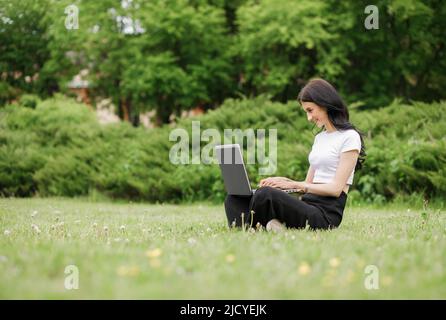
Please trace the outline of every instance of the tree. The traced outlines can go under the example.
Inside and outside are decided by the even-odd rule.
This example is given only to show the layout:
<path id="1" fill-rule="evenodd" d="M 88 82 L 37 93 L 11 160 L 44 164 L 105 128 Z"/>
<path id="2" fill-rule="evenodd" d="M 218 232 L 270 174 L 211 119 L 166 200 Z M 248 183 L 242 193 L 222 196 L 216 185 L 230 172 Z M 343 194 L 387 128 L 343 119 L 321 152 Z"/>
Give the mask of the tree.
<path id="1" fill-rule="evenodd" d="M 402 1 L 378 1 L 374 3 L 379 10 L 379 30 L 366 30 L 363 23 L 366 16 L 364 11 L 367 1 L 360 2 L 352 0 L 347 2 L 338 3 L 333 1 L 331 8 L 336 12 L 348 10 L 351 14 L 356 13 L 362 14 L 353 21 L 352 27 L 342 32 L 342 38 L 351 40 L 353 44 L 346 57 L 350 61 L 347 72 L 339 79 L 340 86 L 350 95 L 350 99 L 363 101 L 366 106 L 375 107 L 386 105 L 396 97 L 401 97 L 403 101 L 416 100 L 432 101 L 443 98 L 446 87 L 446 62 L 445 55 L 446 51 L 444 31 L 446 27 L 446 3 L 442 1 L 422 1 L 418 0 Z"/>
<path id="2" fill-rule="evenodd" d="M 364 27 L 366 1 L 281 1 L 266 0 L 261 2 L 250 1 L 240 7 L 237 13 L 237 19 L 239 26 L 239 39 L 235 47 L 237 54 L 242 60 L 240 67 L 244 82 L 242 89 L 245 94 L 254 95 L 265 92 L 272 94 L 274 99 L 284 101 L 295 98 L 299 89 L 310 77 L 323 77 L 336 84 L 348 102 L 361 101 L 365 106 L 374 107 L 387 105 L 397 96 L 406 101 L 414 99 L 430 101 L 444 98 L 446 68 L 444 31 L 446 27 L 446 3 L 441 1 L 390 1 L 382 0 L 374 3 L 379 10 L 379 30 L 368 30 Z"/>
<path id="3" fill-rule="evenodd" d="M 231 92 L 232 81 L 231 76 L 232 69 L 231 58 L 228 52 L 229 40 L 225 26 L 224 10 L 204 3 L 194 6 L 183 0 L 171 1 L 116 1 L 108 0 L 99 2 L 79 1 L 79 30 L 67 31 L 59 20 L 55 19 L 56 27 L 52 30 L 55 40 L 52 52 L 53 62 L 70 61 L 66 56 L 66 51 L 73 51 L 78 58 L 76 68 L 90 68 L 95 93 L 112 98 L 115 104 L 121 107 L 121 116 L 126 120 L 143 110 L 156 109 L 159 124 L 168 122 L 170 114 L 199 105 L 209 106 L 222 102 Z M 73 74 L 72 68 L 59 68 L 59 79 L 62 74 Z M 58 4 L 56 11 L 60 12 L 70 1 L 65 1 Z M 54 11 L 53 17 L 58 17 Z"/>
<path id="4" fill-rule="evenodd" d="M 15 98 L 21 93 L 26 92 L 35 93 L 43 96 L 47 96 L 58 89 L 56 81 L 51 73 L 46 72 L 44 67 L 50 57 L 48 46 L 51 39 L 48 34 L 49 22 L 46 15 L 49 5 L 48 0 L 26 0 L 13 2 L 4 0 L 0 0 L 0 103 L 4 103 Z"/>
<path id="5" fill-rule="evenodd" d="M 140 8 L 135 14 L 135 18 L 139 20 L 146 30 L 139 37 L 132 40 L 133 56 L 132 66 L 124 74 L 124 82 L 125 90 L 140 107 L 147 109 L 154 108 L 157 112 L 159 122 L 166 123 L 171 113 L 178 113 L 182 110 L 190 108 L 198 105 L 207 108 L 220 104 L 227 96 L 232 95 L 235 71 L 231 63 L 232 56 L 229 50 L 231 40 L 227 31 L 224 10 L 207 4 L 203 2 L 191 5 L 188 1 L 180 0 L 166 2 L 161 0 L 146 2 L 142 2 Z"/>
<path id="6" fill-rule="evenodd" d="M 244 81 L 244 89 L 247 94 L 271 93 L 274 98 L 284 101 L 296 96 L 296 85 L 299 80 L 304 81 L 314 75 L 317 62 L 317 48 L 325 41 L 333 37 L 324 27 L 328 24 L 326 5 L 321 1 L 313 1 L 303 2 L 279 0 L 267 0 L 260 2 L 249 2 L 239 8 L 238 12 L 239 38 L 235 49 L 242 59 L 242 70 Z"/>

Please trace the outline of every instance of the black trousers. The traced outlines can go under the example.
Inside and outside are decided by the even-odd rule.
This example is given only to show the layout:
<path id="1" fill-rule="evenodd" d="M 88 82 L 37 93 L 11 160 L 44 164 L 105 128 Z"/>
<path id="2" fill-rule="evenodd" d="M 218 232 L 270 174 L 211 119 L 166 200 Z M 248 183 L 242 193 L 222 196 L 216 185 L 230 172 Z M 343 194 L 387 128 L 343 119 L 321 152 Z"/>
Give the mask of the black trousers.
<path id="1" fill-rule="evenodd" d="M 313 229 L 327 229 L 337 227 L 340 225 L 347 198 L 346 192 L 342 192 L 339 197 L 322 196 L 309 193 L 304 194 L 300 198 L 294 195 L 291 195 L 272 187 L 261 187 L 251 196 L 241 196 L 227 195 L 225 202 L 225 208 L 229 226 L 233 226 L 242 227 L 242 222 L 256 228 L 257 222 L 264 226 L 272 219 L 276 219 L 283 223 L 290 228 L 305 228 L 307 224 Z"/>

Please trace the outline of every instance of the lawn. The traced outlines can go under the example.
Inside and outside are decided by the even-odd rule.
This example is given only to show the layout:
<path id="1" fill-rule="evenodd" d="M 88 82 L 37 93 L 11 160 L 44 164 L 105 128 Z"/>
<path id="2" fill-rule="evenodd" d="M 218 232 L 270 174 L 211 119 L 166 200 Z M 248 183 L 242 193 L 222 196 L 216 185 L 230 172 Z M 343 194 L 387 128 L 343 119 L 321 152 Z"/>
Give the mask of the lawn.
<path id="1" fill-rule="evenodd" d="M 30 199 L 0 199 L 0 298 L 5 299 L 68 299 L 91 298 L 182 299 L 389 299 L 415 298 L 446 299 L 446 212 L 437 209 L 411 210 L 404 206 L 384 208 L 360 207 L 347 208 L 341 228 L 330 231 L 290 230 L 280 234 L 229 230 L 226 225 L 223 206 L 203 204 L 185 205 L 156 205 L 127 203 L 91 202 L 87 200 L 34 198 Z M 68 265 L 75 265 L 79 273 L 79 289 L 65 289 L 66 278 L 75 275 L 63 273 Z M 377 278 L 378 288 L 369 285 Z"/>

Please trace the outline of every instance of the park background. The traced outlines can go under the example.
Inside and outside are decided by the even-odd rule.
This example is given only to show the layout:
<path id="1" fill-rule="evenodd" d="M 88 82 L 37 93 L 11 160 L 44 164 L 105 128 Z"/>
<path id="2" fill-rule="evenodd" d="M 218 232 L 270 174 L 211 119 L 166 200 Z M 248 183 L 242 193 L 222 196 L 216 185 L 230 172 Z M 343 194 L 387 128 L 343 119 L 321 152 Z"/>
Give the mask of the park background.
<path id="1" fill-rule="evenodd" d="M 241 0 L 151 1 L 123 0 L 80 1 L 32 0 L 10 1 L 0 0 L 0 193 L 2 197 L 3 267 L 2 297 L 60 297 L 60 267 L 85 254 L 97 257 L 96 266 L 104 265 L 104 280 L 116 273 L 123 277 L 141 277 L 144 269 L 138 262 L 122 265 L 122 259 L 115 257 L 113 267 L 106 266 L 98 253 L 104 244 L 153 240 L 147 253 L 151 264 L 147 268 L 157 268 L 167 261 L 157 261 L 169 237 L 183 237 L 190 257 L 179 256 L 187 266 L 167 268 L 179 277 L 198 269 L 199 283 L 171 281 L 172 290 L 152 288 L 154 297 L 204 297 L 264 297 L 248 278 L 234 291 L 230 288 L 212 291 L 212 283 L 223 279 L 231 285 L 232 273 L 217 266 L 217 275 L 196 262 L 192 262 L 195 253 L 189 252 L 201 236 L 212 242 L 216 233 L 229 239 L 246 240 L 244 234 L 227 234 L 222 207 L 225 191 L 219 168 L 215 165 L 174 165 L 169 160 L 169 133 L 177 127 L 190 131 L 192 121 L 200 121 L 202 128 L 278 129 L 277 175 L 303 181 L 308 167 L 307 156 L 318 129 L 309 124 L 296 99 L 299 90 L 310 78 L 321 77 L 333 83 L 348 105 L 352 122 L 364 133 L 367 155 L 364 168 L 356 173 L 348 199 L 353 214 L 345 223 L 344 232 L 322 234 L 323 239 L 353 239 L 367 247 L 371 238 L 376 245 L 390 242 L 389 236 L 406 240 L 384 251 L 388 258 L 404 250 L 398 245 L 414 247 L 415 260 L 395 260 L 391 265 L 394 271 L 402 264 L 408 270 L 404 276 L 419 279 L 426 289 L 417 292 L 420 283 L 410 283 L 380 296 L 446 297 L 445 290 L 437 286 L 446 281 L 441 253 L 445 245 L 444 198 L 446 190 L 446 59 L 445 55 L 446 3 L 442 1 L 399 0 L 373 2 L 379 10 L 379 29 L 365 28 L 367 1 L 247 1 Z M 327 242 L 319 246 L 320 257 L 305 249 L 309 256 L 296 262 L 285 260 L 297 270 L 297 278 L 318 269 L 319 258 L 327 256 L 329 271 L 343 252 L 352 259 L 350 263 L 364 267 L 349 252 L 356 252 L 352 244 L 332 249 L 339 255 L 325 252 Z M 92 290 L 91 297 L 140 297 L 146 294 L 121 283 Z M 347 291 L 307 289 L 308 296 L 319 297 L 369 296 L 370 292 L 348 286 Z M 26 266 L 45 258 L 49 261 L 42 268 L 47 275 L 40 285 L 30 287 L 37 274 Z M 135 239 L 123 231 L 144 223 L 144 218 L 161 226 L 151 234 L 146 227 Z M 299 297 L 291 286 L 282 292 L 279 286 L 264 292 L 265 297 Z M 238 263 L 237 247 L 231 252 L 214 242 L 225 263 Z M 423 255 L 431 244 L 433 265 L 426 266 L 431 274 L 418 274 Z M 248 165 L 248 173 L 255 184 L 259 180 L 258 165 Z M 286 249 L 274 249 L 275 240 L 266 236 L 260 241 L 285 256 Z M 303 247 L 314 239 L 305 233 L 285 237 L 285 244 L 292 237 L 303 237 Z M 35 251 L 42 254 L 22 259 L 16 249 Z M 65 254 L 71 237 L 76 238 L 76 252 L 70 255 Z M 53 241 L 68 241 L 52 254 L 50 248 Z M 35 240 L 35 235 L 45 233 L 46 247 Z M 246 254 L 259 252 L 259 248 L 251 244 Z M 249 258 L 240 265 L 238 271 L 250 265 Z M 393 273 L 384 283 L 397 283 Z M 358 238 L 364 228 L 373 233 Z M 84 235 L 92 248 L 85 251 Z M 21 269 L 28 277 L 18 282 Z M 154 210 L 154 220 L 150 220 L 149 210 Z M 121 255 L 132 254 L 122 247 Z M 215 258 L 207 248 L 208 259 Z M 316 277 L 307 284 L 319 283 Z M 77 26 L 73 13 L 78 13 Z"/>

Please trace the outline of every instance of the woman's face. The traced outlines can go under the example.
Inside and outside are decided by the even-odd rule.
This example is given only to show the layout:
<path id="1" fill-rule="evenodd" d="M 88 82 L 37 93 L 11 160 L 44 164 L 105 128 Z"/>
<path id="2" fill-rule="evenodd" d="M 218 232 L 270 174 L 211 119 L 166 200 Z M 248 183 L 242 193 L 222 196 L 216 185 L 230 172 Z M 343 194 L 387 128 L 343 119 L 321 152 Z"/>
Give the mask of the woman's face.
<path id="1" fill-rule="evenodd" d="M 327 113 L 325 109 L 312 102 L 301 102 L 301 104 L 303 108 L 307 115 L 307 120 L 310 122 L 315 123 L 320 129 L 323 125 L 324 126 L 326 127 L 329 122 L 329 119 Z"/>

